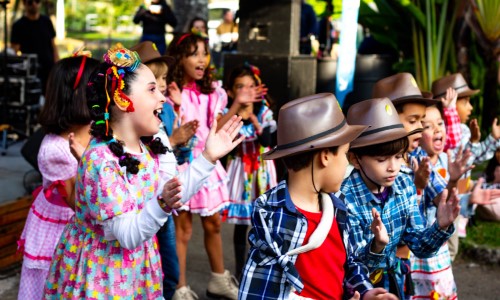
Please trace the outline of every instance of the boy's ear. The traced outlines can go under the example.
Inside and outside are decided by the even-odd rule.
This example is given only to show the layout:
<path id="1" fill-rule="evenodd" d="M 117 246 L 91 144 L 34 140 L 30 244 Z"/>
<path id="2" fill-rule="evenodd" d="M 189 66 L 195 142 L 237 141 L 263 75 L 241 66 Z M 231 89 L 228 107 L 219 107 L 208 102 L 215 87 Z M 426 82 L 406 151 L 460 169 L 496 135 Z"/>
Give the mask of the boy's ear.
<path id="1" fill-rule="evenodd" d="M 354 166 L 354 168 L 359 170 L 360 169 L 360 165 L 357 156 L 352 152 L 348 152 L 348 160 L 350 164 Z"/>
<path id="2" fill-rule="evenodd" d="M 318 154 L 319 158 L 319 163 L 320 163 L 322 167 L 324 167 L 328 166 L 329 163 L 332 163 L 332 159 L 329 156 L 330 151 L 328 148 L 324 148 L 326 149 L 322 149 Z"/>

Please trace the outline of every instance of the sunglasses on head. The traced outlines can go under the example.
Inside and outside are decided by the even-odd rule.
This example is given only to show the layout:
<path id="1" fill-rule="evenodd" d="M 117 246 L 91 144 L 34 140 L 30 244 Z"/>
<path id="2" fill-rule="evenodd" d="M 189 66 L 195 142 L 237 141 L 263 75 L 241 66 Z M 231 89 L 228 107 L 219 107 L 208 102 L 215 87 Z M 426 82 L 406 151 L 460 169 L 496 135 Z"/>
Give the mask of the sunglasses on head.
<path id="1" fill-rule="evenodd" d="M 39 4 L 41 1 L 42 0 L 26 0 L 25 4 L 26 3 L 28 5 L 33 5 L 31 4 L 35 3 Z"/>

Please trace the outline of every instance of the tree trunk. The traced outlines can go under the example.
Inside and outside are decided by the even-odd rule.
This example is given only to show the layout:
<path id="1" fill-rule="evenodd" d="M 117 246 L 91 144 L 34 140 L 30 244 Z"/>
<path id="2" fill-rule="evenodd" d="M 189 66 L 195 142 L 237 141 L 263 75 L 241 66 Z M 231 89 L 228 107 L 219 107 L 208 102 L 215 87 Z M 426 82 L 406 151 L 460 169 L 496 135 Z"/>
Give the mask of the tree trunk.
<path id="1" fill-rule="evenodd" d="M 487 66 L 487 70 L 485 74 L 484 82 L 483 99 L 482 122 L 481 126 L 484 132 L 491 132 L 491 125 L 493 121 L 498 115 L 499 109 L 498 84 L 498 63 L 494 55 L 493 56 L 491 53 L 485 56 L 485 65 Z"/>
<path id="2" fill-rule="evenodd" d="M 174 29 L 174 34 L 178 34 L 187 31 L 188 23 L 195 17 L 199 17 L 203 18 L 208 21 L 208 0 L 173 0 L 174 11 L 178 21 L 178 25 Z"/>

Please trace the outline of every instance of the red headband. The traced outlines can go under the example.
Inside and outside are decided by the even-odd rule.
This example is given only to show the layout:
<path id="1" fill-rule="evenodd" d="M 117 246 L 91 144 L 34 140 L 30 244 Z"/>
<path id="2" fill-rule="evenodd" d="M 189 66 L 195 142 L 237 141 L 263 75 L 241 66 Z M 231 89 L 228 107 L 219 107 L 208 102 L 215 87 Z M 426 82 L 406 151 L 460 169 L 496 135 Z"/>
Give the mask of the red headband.
<path id="1" fill-rule="evenodd" d="M 184 39 L 190 35 L 192 34 L 190 33 L 186 33 L 180 37 L 176 44 L 178 47 L 179 45 Z"/>
<path id="2" fill-rule="evenodd" d="M 77 74 L 77 76 L 73 86 L 73 90 L 75 90 L 77 87 L 81 79 L 85 65 L 87 57 L 88 56 L 82 56 L 82 59 L 79 70 Z"/>

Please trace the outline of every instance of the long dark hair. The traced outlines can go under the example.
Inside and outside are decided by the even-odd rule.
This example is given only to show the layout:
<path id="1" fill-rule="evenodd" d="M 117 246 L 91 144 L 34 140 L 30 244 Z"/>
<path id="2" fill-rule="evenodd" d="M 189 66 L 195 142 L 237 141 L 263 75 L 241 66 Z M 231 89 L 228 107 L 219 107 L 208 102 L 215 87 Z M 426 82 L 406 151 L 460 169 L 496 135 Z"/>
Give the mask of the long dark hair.
<path id="1" fill-rule="evenodd" d="M 39 121 L 43 128 L 45 133 L 60 134 L 68 130 L 74 125 L 88 125 L 92 121 L 89 109 L 87 108 L 86 91 L 86 86 L 90 75 L 99 64 L 98 60 L 83 56 L 65 58 L 57 62 L 53 67 L 48 78 L 45 104 L 40 112 Z M 76 87 L 74 88 L 77 77 L 79 77 Z M 83 63 L 83 68 L 80 73 L 79 70 Z"/>
<path id="2" fill-rule="evenodd" d="M 172 68 L 168 73 L 168 77 L 167 82 L 175 81 L 180 88 L 182 89 L 185 74 L 183 66 L 181 62 L 183 58 L 186 58 L 198 50 L 197 43 L 201 41 L 205 44 L 205 49 L 208 55 L 209 48 L 207 39 L 199 35 L 191 33 L 185 33 L 173 39 L 167 50 L 167 55 L 174 57 L 176 62 Z M 204 75 L 202 79 L 195 82 L 200 89 L 201 93 L 205 94 L 209 94 L 213 92 L 214 88 L 212 85 L 214 79 L 210 71 L 209 61 L 204 71 Z"/>
<path id="3" fill-rule="evenodd" d="M 90 78 L 87 90 L 88 104 L 91 114 L 93 122 L 90 131 L 91 135 L 101 141 L 107 142 L 109 148 L 119 159 L 120 166 L 126 167 L 127 171 L 135 175 L 139 170 L 139 161 L 124 150 L 124 143 L 114 138 L 111 126 L 107 127 L 105 120 L 105 109 L 107 101 L 106 88 L 110 99 L 110 107 L 115 105 L 113 97 L 115 91 L 112 84 L 106 84 L 106 80 L 111 83 L 114 75 L 113 72 L 108 72 L 114 65 L 104 62 L 99 65 Z M 126 95 L 130 94 L 130 88 L 131 84 L 137 77 L 136 71 L 128 71 L 124 68 L 117 68 L 124 71 L 123 79 L 124 87 L 121 91 Z M 145 141 L 150 150 L 155 154 L 166 153 L 168 148 L 164 146 L 159 138 L 153 139 L 150 137 Z M 113 118 L 112 109 L 108 109 L 109 115 L 108 122 L 110 123 Z M 144 64 L 138 67 L 145 67 Z"/>

